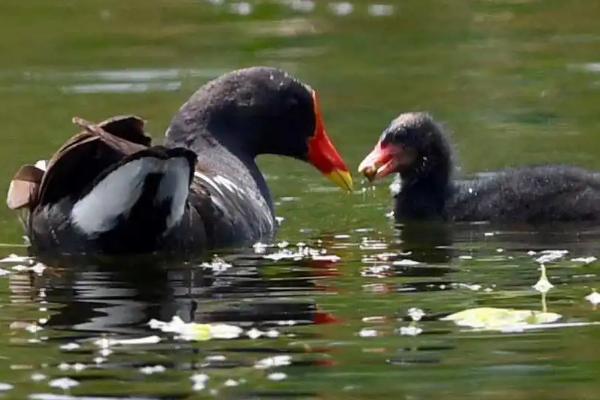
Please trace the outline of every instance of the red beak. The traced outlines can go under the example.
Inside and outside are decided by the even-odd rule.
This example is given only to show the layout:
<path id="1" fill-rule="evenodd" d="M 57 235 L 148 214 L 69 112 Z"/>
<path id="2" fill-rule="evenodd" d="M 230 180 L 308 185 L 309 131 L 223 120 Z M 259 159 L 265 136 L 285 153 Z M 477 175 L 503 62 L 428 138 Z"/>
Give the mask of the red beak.
<path id="1" fill-rule="evenodd" d="M 308 161 L 326 176 L 336 184 L 347 191 L 352 191 L 353 185 L 352 179 L 348 169 L 345 163 L 333 144 L 326 131 L 322 117 L 317 93 L 313 91 L 313 103 L 316 122 L 315 131 L 308 143 Z"/>
<path id="2" fill-rule="evenodd" d="M 403 147 L 390 144 L 384 145 L 383 147 L 379 141 L 370 154 L 366 156 L 359 166 L 358 171 L 361 173 L 371 181 L 384 177 L 392 173 L 397 172 L 400 167 L 405 163 L 410 163 L 411 156 L 406 152 L 405 152 Z"/>

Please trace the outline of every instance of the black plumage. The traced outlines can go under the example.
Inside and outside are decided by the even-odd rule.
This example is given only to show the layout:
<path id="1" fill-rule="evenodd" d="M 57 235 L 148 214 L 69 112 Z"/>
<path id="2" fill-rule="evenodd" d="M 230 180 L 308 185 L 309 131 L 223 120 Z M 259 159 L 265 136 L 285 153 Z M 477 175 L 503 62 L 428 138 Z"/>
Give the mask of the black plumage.
<path id="1" fill-rule="evenodd" d="M 565 222 L 591 222 L 600 220 L 600 174 L 576 167 L 557 165 L 521 167 L 483 174 L 474 179 L 462 180 L 453 179 L 453 153 L 451 143 L 442 128 L 426 113 L 405 113 L 396 118 L 384 132 L 374 151 L 364 160 L 359 169 L 370 179 L 379 178 L 396 171 L 400 178 L 400 189 L 395 196 L 395 216 L 398 221 L 423 220 L 480 221 L 532 223 Z"/>
<path id="2" fill-rule="evenodd" d="M 254 161 L 256 156 L 267 153 L 287 156 L 309 162 L 337 183 L 349 189 L 352 181 L 344 163 L 326 135 L 315 92 L 309 87 L 281 70 L 264 67 L 254 67 L 228 73 L 208 83 L 191 96 L 174 117 L 167 131 L 164 146 L 151 146 L 150 137 L 145 134 L 143 121 L 136 117 L 118 117 L 96 125 L 76 118 L 83 131 L 72 138 L 53 156 L 46 168 L 31 165 L 22 167 L 12 181 L 8 196 L 9 208 L 25 210 L 26 231 L 35 253 L 136 253 L 159 252 L 198 253 L 207 249 L 250 244 L 261 239 L 269 239 L 276 227 L 272 200 L 264 178 Z"/>

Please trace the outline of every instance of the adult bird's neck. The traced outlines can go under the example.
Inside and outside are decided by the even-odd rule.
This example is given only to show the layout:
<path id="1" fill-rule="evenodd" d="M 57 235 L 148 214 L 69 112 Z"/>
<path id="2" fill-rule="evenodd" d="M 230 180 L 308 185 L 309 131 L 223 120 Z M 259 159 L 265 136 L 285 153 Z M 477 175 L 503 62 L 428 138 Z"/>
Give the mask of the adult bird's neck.
<path id="1" fill-rule="evenodd" d="M 219 122 L 208 107 L 203 109 L 198 107 L 196 102 L 187 102 L 173 119 L 167 131 L 165 141 L 166 147 L 184 147 L 194 151 L 197 155 L 196 171 L 205 174 L 224 177 L 232 182 L 240 188 L 259 193 L 273 212 L 273 202 L 264 177 L 255 162 L 256 152 L 252 143 L 247 141 L 248 135 Z"/>

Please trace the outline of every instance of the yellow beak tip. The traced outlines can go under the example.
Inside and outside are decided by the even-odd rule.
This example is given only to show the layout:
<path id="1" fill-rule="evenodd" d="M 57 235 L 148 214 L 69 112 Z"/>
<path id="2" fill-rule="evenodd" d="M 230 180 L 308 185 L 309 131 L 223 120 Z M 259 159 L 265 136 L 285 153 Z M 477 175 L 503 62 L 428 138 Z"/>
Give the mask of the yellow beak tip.
<path id="1" fill-rule="evenodd" d="M 341 170 L 333 170 L 332 172 L 326 175 L 330 180 L 343 189 L 348 192 L 353 192 L 353 182 L 351 174 L 347 171 Z"/>

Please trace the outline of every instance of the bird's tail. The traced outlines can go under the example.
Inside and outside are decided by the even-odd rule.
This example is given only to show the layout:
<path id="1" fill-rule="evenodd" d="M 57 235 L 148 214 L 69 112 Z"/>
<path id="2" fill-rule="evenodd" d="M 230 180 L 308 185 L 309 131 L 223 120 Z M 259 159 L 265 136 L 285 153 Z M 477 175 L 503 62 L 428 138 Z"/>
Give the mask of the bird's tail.
<path id="1" fill-rule="evenodd" d="M 90 237 L 95 237 L 111 231 L 129 230 L 133 234 L 166 234 L 180 221 L 183 215 L 194 170 L 195 154 L 187 149 L 155 146 L 133 154 L 103 171 L 73 205 L 70 216 L 72 224 L 84 234 Z"/>
<path id="2" fill-rule="evenodd" d="M 96 125 L 77 118 L 73 121 L 84 130 L 73 136 L 46 162 L 22 167 L 12 180 L 7 199 L 8 208 L 24 211 L 27 233 L 34 246 L 45 248 L 59 247 L 63 249 L 93 249 L 123 251 L 150 246 L 174 228 L 181 219 L 184 212 L 196 160 L 196 154 L 184 148 L 168 148 L 161 146 L 151 146 L 150 139 L 143 131 L 144 122 L 135 116 L 113 118 Z"/>

